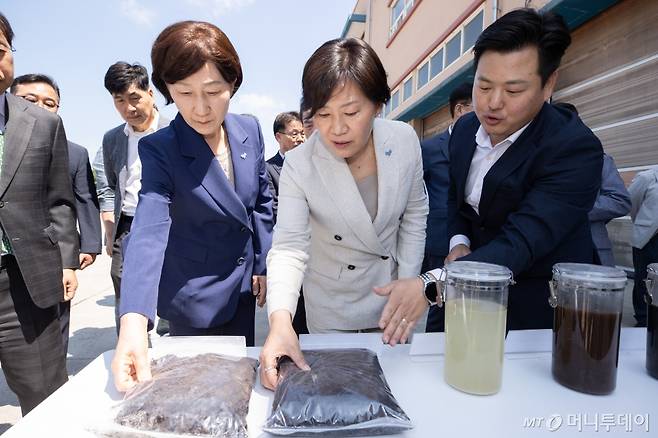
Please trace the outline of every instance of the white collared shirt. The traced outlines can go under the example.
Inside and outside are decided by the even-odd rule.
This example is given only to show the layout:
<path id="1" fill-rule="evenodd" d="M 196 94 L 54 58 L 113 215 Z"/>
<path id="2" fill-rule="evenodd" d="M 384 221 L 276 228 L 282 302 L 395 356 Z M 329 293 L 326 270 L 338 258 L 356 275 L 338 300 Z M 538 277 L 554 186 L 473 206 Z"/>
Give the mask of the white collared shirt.
<path id="1" fill-rule="evenodd" d="M 520 136 L 530 123 L 528 123 L 505 139 L 494 146 L 492 146 L 490 137 L 481 125 L 476 133 L 475 138 L 477 146 L 472 159 L 465 187 L 464 199 L 479 215 L 479 205 L 482 193 L 484 178 L 492 167 L 509 148 Z M 459 244 L 463 244 L 470 247 L 470 239 L 464 235 L 456 235 L 451 237 L 449 245 L 450 251 Z"/>
<path id="2" fill-rule="evenodd" d="M 157 131 L 159 122 L 159 112 L 155 111 L 153 120 L 150 126 L 145 130 L 141 132 L 135 132 L 133 128 L 127 122 L 124 127 L 124 132 L 128 138 L 128 145 L 126 169 L 123 186 L 126 190 L 123 194 L 121 212 L 129 216 L 134 216 L 138 200 L 138 195 L 141 188 L 141 174 L 142 168 L 140 159 L 138 153 L 138 143 L 141 138 Z"/>

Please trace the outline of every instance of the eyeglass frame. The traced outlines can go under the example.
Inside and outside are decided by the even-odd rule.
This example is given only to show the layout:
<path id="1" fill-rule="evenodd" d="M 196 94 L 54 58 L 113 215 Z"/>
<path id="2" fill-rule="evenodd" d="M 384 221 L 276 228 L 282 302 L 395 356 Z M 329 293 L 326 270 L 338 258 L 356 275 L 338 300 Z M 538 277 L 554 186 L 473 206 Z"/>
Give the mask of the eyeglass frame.
<path id="1" fill-rule="evenodd" d="M 291 138 L 301 137 L 305 137 L 305 134 L 303 130 L 301 131 L 294 131 L 291 133 L 284 131 L 278 131 L 278 133 L 284 134 Z"/>

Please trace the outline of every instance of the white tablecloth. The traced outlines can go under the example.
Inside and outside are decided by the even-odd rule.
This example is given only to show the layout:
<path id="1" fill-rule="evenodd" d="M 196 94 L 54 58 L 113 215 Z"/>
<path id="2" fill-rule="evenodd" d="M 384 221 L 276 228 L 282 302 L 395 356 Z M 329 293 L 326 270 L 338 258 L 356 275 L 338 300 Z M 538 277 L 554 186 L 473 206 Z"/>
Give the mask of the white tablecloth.
<path id="1" fill-rule="evenodd" d="M 606 396 L 596 396 L 578 393 L 555 383 L 551 376 L 551 330 L 512 332 L 507 337 L 502 390 L 493 396 L 474 396 L 457 391 L 443 381 L 443 334 L 416 334 L 412 344 L 394 347 L 382 345 L 380 334 L 330 335 L 308 335 L 302 337 L 302 348 L 365 347 L 377 352 L 386 377 L 397 400 L 415 424 L 415 428 L 401 436 L 409 437 L 532 437 L 545 435 L 569 437 L 613 437 L 629 435 L 658 436 L 658 380 L 649 377 L 645 369 L 645 349 L 646 329 L 627 328 L 622 330 L 622 338 L 616 391 Z M 104 417 L 122 396 L 113 389 L 110 367 L 113 351 L 101 355 L 5 434 L 7 438 L 44 436 L 63 437 L 84 437 L 95 436 L 84 429 L 97 418 Z M 233 339 L 211 338 L 187 338 L 184 343 L 172 338 L 153 348 L 163 355 L 169 350 L 178 351 L 185 345 L 185 353 L 212 352 L 258 356 L 259 348 L 243 348 Z M 251 437 L 270 436 L 261 432 L 260 427 L 269 412 L 272 394 L 257 383 L 251 398 L 248 423 Z"/>

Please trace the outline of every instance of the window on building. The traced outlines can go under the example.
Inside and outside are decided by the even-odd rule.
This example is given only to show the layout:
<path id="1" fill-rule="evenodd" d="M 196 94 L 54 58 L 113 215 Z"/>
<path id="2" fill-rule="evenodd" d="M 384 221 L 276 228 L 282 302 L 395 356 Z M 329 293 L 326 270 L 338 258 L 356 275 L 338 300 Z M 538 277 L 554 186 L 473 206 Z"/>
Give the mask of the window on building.
<path id="1" fill-rule="evenodd" d="M 414 0 L 396 0 L 391 6 L 391 25 L 389 35 L 391 35 L 396 32 L 399 27 L 401 23 L 405 18 L 414 4 Z"/>
<path id="2" fill-rule="evenodd" d="M 418 71 L 417 82 L 417 89 L 419 89 L 425 85 L 426 85 L 429 80 L 429 63 L 426 62 L 424 65 L 422 65 Z"/>
<path id="3" fill-rule="evenodd" d="M 455 35 L 446 45 L 445 50 L 446 53 L 445 66 L 449 65 L 460 57 L 461 53 L 461 31 Z"/>
<path id="4" fill-rule="evenodd" d="M 400 94 L 399 90 L 398 90 L 394 92 L 391 98 L 391 111 L 395 111 L 397 108 L 399 104 L 399 94 Z"/>
<path id="5" fill-rule="evenodd" d="M 466 52 L 468 50 L 473 47 L 478 37 L 483 29 L 483 10 L 479 14 L 464 27 L 464 41 L 462 53 Z"/>
<path id="6" fill-rule="evenodd" d="M 442 48 L 430 58 L 430 63 L 431 77 L 433 78 L 439 74 L 443 69 L 443 56 L 444 50 Z"/>
<path id="7" fill-rule="evenodd" d="M 413 92 L 412 83 L 412 78 L 410 78 L 404 82 L 404 88 L 403 86 L 404 91 L 403 96 L 403 100 L 406 100 L 410 98 Z"/>

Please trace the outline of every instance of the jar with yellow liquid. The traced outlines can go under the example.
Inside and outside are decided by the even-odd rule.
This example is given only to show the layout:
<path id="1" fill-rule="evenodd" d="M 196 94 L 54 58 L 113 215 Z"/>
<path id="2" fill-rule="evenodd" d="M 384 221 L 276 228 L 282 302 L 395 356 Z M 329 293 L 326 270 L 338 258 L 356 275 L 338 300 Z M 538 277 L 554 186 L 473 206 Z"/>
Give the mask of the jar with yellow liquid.
<path id="1" fill-rule="evenodd" d="M 444 378 L 447 383 L 463 392 L 480 395 L 496 394 L 501 388 L 506 326 L 508 288 L 512 280 L 512 273 L 508 268 L 493 264 L 464 261 L 455 261 L 445 266 L 446 277 L 443 286 L 443 299 L 445 303 L 445 355 Z"/>

